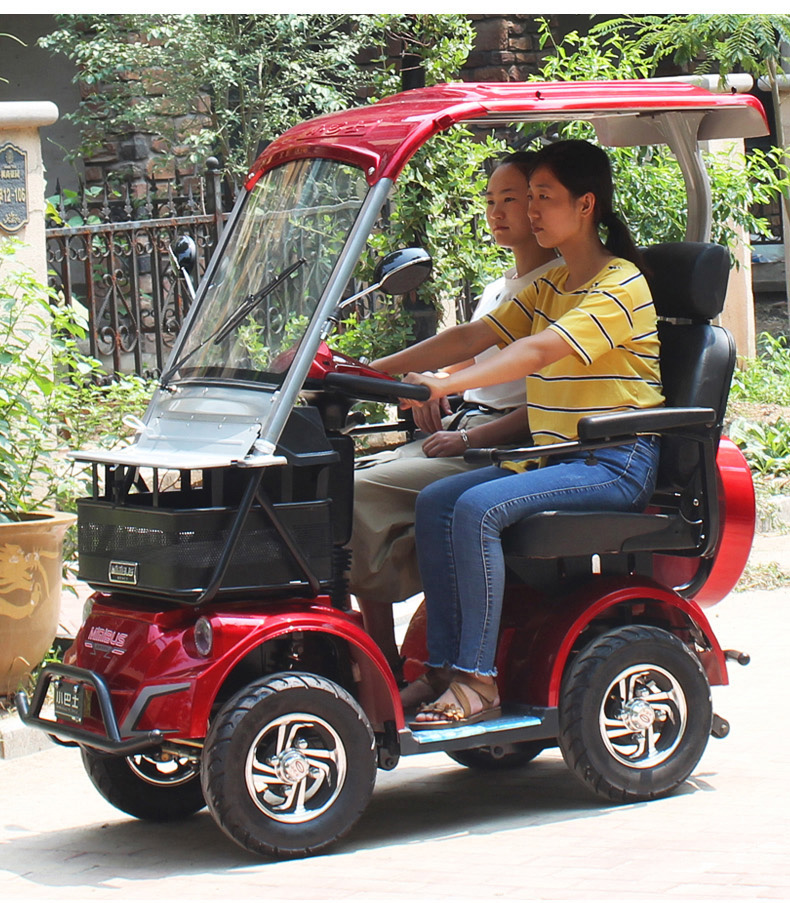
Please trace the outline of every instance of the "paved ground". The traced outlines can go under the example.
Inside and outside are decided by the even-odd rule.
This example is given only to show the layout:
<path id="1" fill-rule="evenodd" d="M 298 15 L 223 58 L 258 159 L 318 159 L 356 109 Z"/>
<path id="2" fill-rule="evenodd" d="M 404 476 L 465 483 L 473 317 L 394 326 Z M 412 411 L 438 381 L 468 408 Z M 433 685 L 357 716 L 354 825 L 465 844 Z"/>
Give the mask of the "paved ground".
<path id="1" fill-rule="evenodd" d="M 0 760 L 0 898 L 4 900 L 137 900 L 186 898 L 192 901 L 255 898 L 270 900 L 594 900 L 625 901 L 790 899 L 790 793 L 788 782 L 790 736 L 784 668 L 790 631 L 790 589 L 734 594 L 708 613 L 722 645 L 751 652 L 752 662 L 747 668 L 731 667 L 731 686 L 713 690 L 717 711 L 732 723 L 730 737 L 712 741 L 694 775 L 674 797 L 645 804 L 611 807 L 588 796 L 555 752 L 548 752 L 523 770 L 497 775 L 475 773 L 438 754 L 403 760 L 393 773 L 380 772 L 372 803 L 350 837 L 328 855 L 290 862 L 258 862 L 228 841 L 205 811 L 178 825 L 150 825 L 127 818 L 102 800 L 89 783 L 75 751 L 57 747 L 16 759 Z M 790 571 L 790 536 L 772 536 L 759 539 L 752 560 L 779 560 Z"/>

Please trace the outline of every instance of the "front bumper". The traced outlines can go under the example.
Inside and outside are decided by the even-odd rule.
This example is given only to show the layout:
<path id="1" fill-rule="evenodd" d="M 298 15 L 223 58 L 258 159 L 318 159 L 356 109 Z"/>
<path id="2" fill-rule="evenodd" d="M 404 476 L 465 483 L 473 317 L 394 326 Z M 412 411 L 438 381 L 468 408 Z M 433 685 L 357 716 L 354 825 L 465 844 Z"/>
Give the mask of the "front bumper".
<path id="1" fill-rule="evenodd" d="M 124 738 L 113 708 L 110 692 L 104 680 L 97 674 L 89 670 L 59 663 L 50 663 L 43 668 L 31 700 L 25 691 L 19 691 L 15 698 L 20 719 L 27 725 L 42 730 L 60 740 L 94 748 L 111 754 L 129 756 L 160 746 L 165 741 L 165 732 L 159 730 L 137 731 Z M 51 683 L 61 679 L 87 686 L 92 690 L 98 703 L 99 717 L 104 733 L 99 733 L 77 724 L 70 724 L 42 717 L 42 711 Z M 160 694 L 181 691 L 190 685 L 172 684 L 162 688 Z"/>

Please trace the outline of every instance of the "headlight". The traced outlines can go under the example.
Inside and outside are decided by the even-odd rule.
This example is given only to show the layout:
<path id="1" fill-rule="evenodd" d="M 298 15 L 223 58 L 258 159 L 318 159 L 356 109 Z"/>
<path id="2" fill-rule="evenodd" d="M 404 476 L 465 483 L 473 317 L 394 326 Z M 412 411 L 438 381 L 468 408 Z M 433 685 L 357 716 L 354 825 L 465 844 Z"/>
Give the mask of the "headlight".
<path id="1" fill-rule="evenodd" d="M 201 656 L 206 657 L 211 655 L 213 647 L 213 629 L 209 620 L 204 617 L 200 617 L 196 623 L 194 629 L 194 640 L 196 649 Z"/>
<path id="2" fill-rule="evenodd" d="M 85 600 L 82 611 L 82 622 L 83 624 L 87 621 L 91 614 L 93 608 L 94 600 L 92 595 Z"/>

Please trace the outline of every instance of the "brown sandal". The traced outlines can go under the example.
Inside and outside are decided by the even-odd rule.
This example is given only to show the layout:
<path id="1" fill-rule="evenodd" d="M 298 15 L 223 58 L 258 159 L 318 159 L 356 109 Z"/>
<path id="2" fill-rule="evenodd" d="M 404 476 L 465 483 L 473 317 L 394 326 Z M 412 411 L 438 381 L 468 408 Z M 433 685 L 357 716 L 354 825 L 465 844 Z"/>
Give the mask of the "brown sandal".
<path id="1" fill-rule="evenodd" d="M 451 682 L 448 688 L 458 703 L 441 703 L 437 701 L 419 706 L 418 713 L 424 713 L 442 715 L 442 719 L 409 722 L 409 727 L 413 731 L 465 726 L 500 717 L 501 710 L 497 685 L 484 682 L 470 675 L 465 676 Z M 465 690 L 466 688 L 476 694 L 483 703 L 483 709 L 472 714 L 470 700 Z"/>
<path id="2" fill-rule="evenodd" d="M 430 668 L 400 691 L 401 704 L 407 709 L 426 703 L 440 695 L 446 690 L 450 682 L 450 671 L 445 668 Z"/>

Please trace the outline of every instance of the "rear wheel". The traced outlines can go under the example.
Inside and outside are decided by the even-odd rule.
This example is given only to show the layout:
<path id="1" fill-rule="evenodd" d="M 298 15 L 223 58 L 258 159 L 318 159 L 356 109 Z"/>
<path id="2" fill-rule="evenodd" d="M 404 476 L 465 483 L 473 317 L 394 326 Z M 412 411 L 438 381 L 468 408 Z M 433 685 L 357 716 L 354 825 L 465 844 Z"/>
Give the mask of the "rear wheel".
<path id="1" fill-rule="evenodd" d="M 597 794 L 611 800 L 626 801 L 645 800 L 667 795 L 685 781 L 700 760 L 710 735 L 713 714 L 709 683 L 697 656 L 675 635 L 656 627 L 628 626 L 599 636 L 573 663 L 563 681 L 559 711 L 561 751 L 569 767 Z"/>
<path id="2" fill-rule="evenodd" d="M 315 675 L 290 673 L 256 680 L 224 706 L 212 723 L 205 745 L 202 766 L 202 783 L 209 809 L 222 830 L 235 842 L 253 853 L 277 856 L 299 856 L 318 852 L 347 833 L 363 812 L 372 794 L 376 772 L 375 745 L 372 729 L 359 704 L 341 687 Z"/>
<path id="3" fill-rule="evenodd" d="M 155 821 L 169 821 L 187 817 L 206 806 L 200 784 L 199 766 L 197 762 L 158 751 L 126 758 L 111 756 L 83 747 L 82 752 L 83 763 L 89 777 L 102 796 L 115 807 L 137 818 Z"/>

